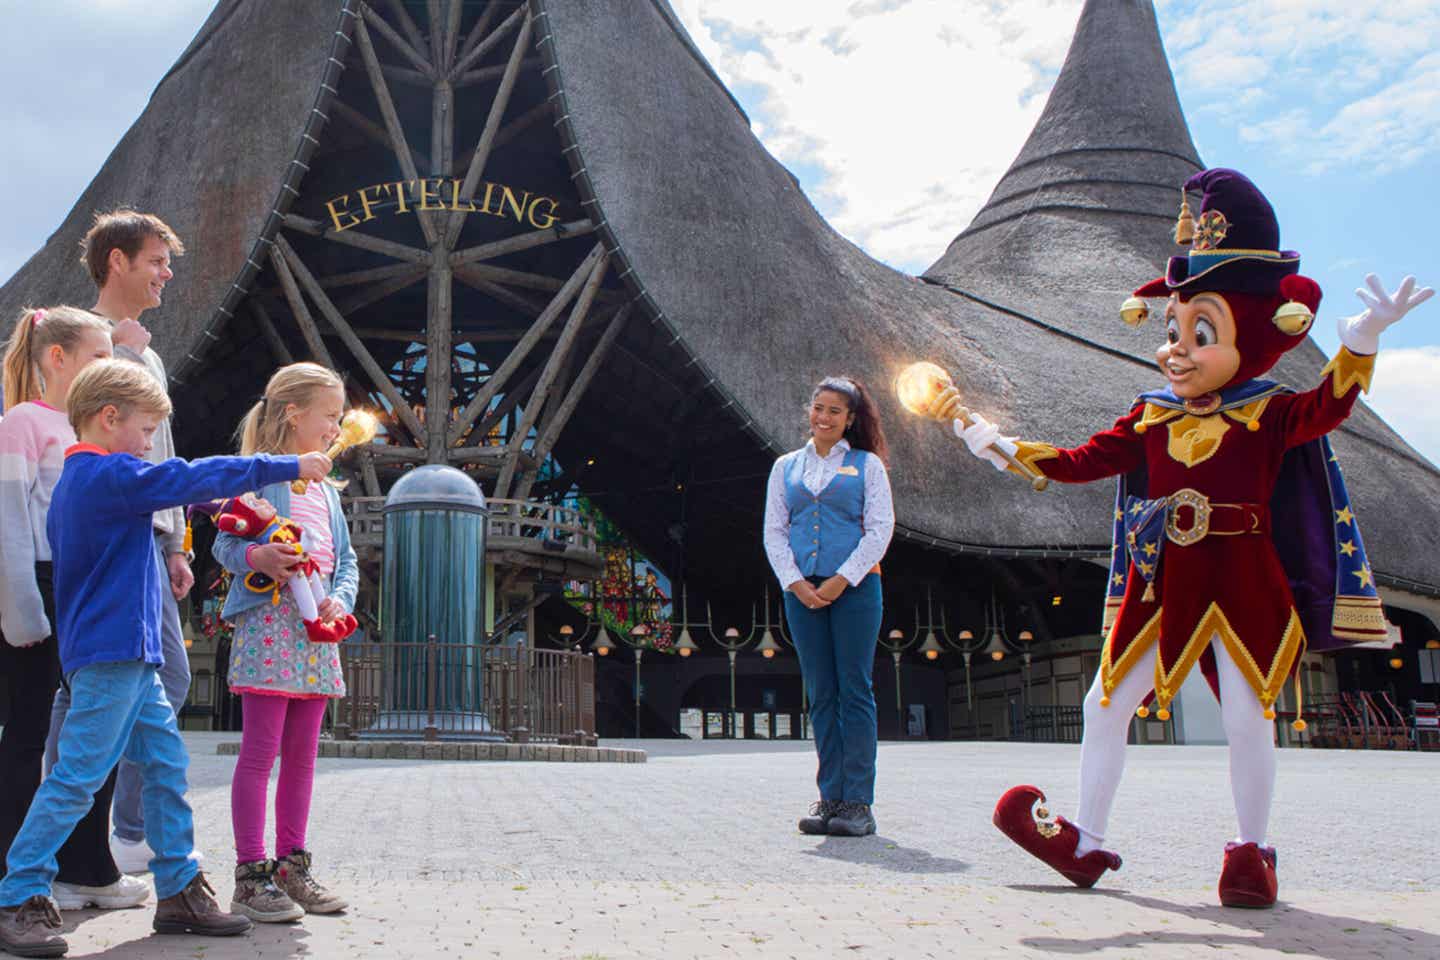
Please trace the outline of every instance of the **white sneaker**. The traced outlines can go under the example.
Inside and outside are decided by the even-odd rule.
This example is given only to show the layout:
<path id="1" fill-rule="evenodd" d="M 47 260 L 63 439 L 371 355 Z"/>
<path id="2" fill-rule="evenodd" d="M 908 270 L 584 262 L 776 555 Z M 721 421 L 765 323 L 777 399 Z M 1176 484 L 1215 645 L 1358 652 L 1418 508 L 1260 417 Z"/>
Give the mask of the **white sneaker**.
<path id="1" fill-rule="evenodd" d="M 118 869 L 124 874 L 141 874 L 149 871 L 149 862 L 154 853 L 144 840 L 130 841 L 112 833 L 110 837 L 110 851 Z"/>
<path id="2" fill-rule="evenodd" d="M 120 878 L 110 885 L 98 887 L 73 884 L 56 881 L 52 884 L 52 895 L 61 910 L 79 910 L 92 906 L 102 909 L 121 909 L 139 906 L 149 898 L 150 888 L 146 882 L 135 877 L 122 874 Z"/>

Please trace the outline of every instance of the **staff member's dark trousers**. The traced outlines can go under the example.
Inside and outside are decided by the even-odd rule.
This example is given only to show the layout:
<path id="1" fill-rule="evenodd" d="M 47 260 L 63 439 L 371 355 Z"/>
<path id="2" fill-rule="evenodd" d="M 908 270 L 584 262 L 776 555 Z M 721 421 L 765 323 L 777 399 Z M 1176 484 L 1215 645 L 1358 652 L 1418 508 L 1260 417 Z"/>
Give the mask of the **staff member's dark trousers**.
<path id="1" fill-rule="evenodd" d="M 57 639 L 52 635 L 39 644 L 18 649 L 0 638 L 0 669 L 8 689 L 10 713 L 0 734 L 0 877 L 5 873 L 4 860 L 41 782 L 42 764 L 53 699 L 62 679 Z M 105 887 L 117 881 L 120 876 L 109 850 L 108 825 L 115 774 L 113 769 L 85 817 L 80 821 L 57 856 L 60 882 L 90 887 Z M 37 579 L 50 623 L 55 623 L 51 564 L 41 563 L 37 565 Z"/>
<path id="2" fill-rule="evenodd" d="M 818 757 L 817 783 L 821 800 L 871 805 L 874 791 L 877 724 L 872 678 L 875 650 L 883 612 L 880 575 L 870 574 L 856 587 L 848 587 L 836 601 L 819 610 L 807 609 L 793 593 L 784 593 L 787 620 L 800 661 L 809 703 L 810 718 Z M 824 579 L 812 577 L 811 582 L 817 587 Z"/>

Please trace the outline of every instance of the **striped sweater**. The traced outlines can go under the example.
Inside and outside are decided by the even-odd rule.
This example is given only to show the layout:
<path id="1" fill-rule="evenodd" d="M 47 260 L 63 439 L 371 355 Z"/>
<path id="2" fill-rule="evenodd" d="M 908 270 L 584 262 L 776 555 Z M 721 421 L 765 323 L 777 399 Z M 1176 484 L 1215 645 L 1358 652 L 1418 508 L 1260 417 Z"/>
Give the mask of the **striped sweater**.
<path id="1" fill-rule="evenodd" d="M 0 631 L 11 645 L 24 646 L 40 642 L 52 633 L 35 575 L 35 562 L 51 560 L 51 550 L 46 534 L 46 521 L 52 495 L 64 465 L 64 451 L 77 440 L 65 413 L 36 400 L 22 403 L 7 411 L 0 423 Z"/>

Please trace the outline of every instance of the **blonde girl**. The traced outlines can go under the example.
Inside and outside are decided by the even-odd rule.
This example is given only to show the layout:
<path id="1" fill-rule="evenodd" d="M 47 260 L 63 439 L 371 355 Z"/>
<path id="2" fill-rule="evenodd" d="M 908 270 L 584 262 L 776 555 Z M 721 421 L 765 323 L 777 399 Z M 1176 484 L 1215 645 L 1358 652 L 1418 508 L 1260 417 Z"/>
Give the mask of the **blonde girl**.
<path id="1" fill-rule="evenodd" d="M 3 362 L 5 416 L 0 422 L 0 614 L 0 668 L 10 693 L 11 715 L 0 736 L 0 859 L 6 855 L 41 782 L 43 752 L 55 696 L 62 682 L 58 645 L 53 633 L 54 605 L 51 553 L 45 528 L 51 496 L 62 469 L 66 450 L 77 441 L 65 410 L 71 383 L 87 364 L 112 354 L 108 321 L 87 311 L 66 306 L 24 310 L 16 323 Z M 149 896 L 146 882 L 119 874 L 108 847 L 108 820 L 114 780 L 113 773 L 58 855 L 59 872 L 52 891 L 61 909 L 132 907 Z"/>
<path id="2" fill-rule="evenodd" d="M 242 744 L 232 783 L 232 812 L 237 858 L 235 894 L 230 909 L 260 922 L 285 922 L 310 913 L 334 913 L 347 905 L 313 879 L 305 839 L 320 729 L 328 700 L 346 695 L 337 644 L 311 642 L 290 591 L 280 591 L 278 606 L 271 596 L 232 585 L 221 615 L 235 626 L 227 682 L 243 701 Z M 345 402 L 342 382 L 332 370 L 310 362 L 283 367 L 271 377 L 262 399 L 247 413 L 239 429 L 241 453 L 300 454 L 327 449 L 338 435 Z M 330 594 L 319 603 L 320 619 L 331 620 L 353 611 L 358 584 L 357 565 L 337 491 L 331 483 L 311 483 L 304 494 L 295 494 L 286 482 L 259 491 L 280 515 L 303 527 L 307 552 L 317 563 Z M 284 582 L 296 557 L 281 545 L 258 545 L 241 537 L 219 533 L 212 553 L 238 580 L 253 570 Z M 267 782 L 277 754 L 281 761 L 275 805 L 276 859 L 267 858 L 264 840 Z"/>

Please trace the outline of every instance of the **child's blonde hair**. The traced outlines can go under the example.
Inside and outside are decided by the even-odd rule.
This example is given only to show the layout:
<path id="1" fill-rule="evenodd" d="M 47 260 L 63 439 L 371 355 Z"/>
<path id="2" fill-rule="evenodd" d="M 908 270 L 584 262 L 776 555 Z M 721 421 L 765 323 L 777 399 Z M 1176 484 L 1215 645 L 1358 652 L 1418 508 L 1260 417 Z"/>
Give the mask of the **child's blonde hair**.
<path id="1" fill-rule="evenodd" d="M 40 399 L 44 385 L 39 360 L 47 348 L 58 345 L 68 354 L 74 351 L 85 331 L 92 329 L 110 333 L 109 321 L 86 310 L 64 305 L 46 308 L 28 308 L 23 311 L 10 338 L 3 363 L 4 387 L 4 408 L 8 410 L 22 402 Z"/>
<path id="2" fill-rule="evenodd" d="M 102 412 L 106 406 L 115 406 L 122 418 L 136 412 L 152 414 L 164 417 L 171 413 L 172 405 L 164 389 L 143 365 L 126 360 L 104 359 L 89 364 L 77 375 L 70 388 L 66 404 L 69 421 L 78 433 L 86 422 Z"/>
<path id="3" fill-rule="evenodd" d="M 237 431 L 241 455 L 288 452 L 286 442 L 291 425 L 286 416 L 286 409 L 290 404 L 302 410 L 312 403 L 317 390 L 343 387 L 342 381 L 334 371 L 313 362 L 301 362 L 285 366 L 276 371 L 268 382 L 262 399 L 252 407 L 243 419 Z"/>

